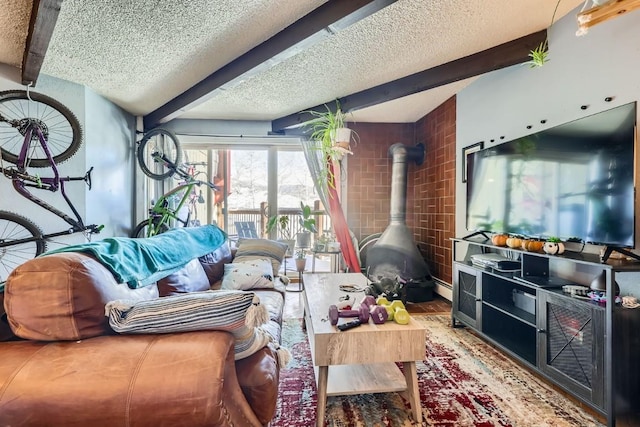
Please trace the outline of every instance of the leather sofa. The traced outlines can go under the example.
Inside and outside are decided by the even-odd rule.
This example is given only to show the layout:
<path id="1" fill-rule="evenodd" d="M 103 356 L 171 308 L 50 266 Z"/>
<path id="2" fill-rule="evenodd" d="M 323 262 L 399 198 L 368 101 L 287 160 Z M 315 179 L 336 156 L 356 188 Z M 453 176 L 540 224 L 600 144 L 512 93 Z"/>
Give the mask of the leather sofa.
<path id="1" fill-rule="evenodd" d="M 284 300 L 283 288 L 253 290 L 267 308 L 270 320 L 263 327 L 273 338 L 273 342 L 247 358 L 234 361 L 234 337 L 226 331 L 207 331 L 146 335 L 118 335 L 110 329 L 104 306 L 109 301 L 117 299 L 145 300 L 198 289 L 191 282 L 191 276 L 206 274 L 209 286 L 218 287 L 224 264 L 233 260 L 229 247 L 226 243 L 203 261 L 197 258 L 179 271 L 151 286 L 135 289 L 119 284 L 97 260 L 88 255 L 77 253 L 54 254 L 30 260 L 14 270 L 7 281 L 4 296 L 4 323 L 0 323 L 0 385 L 0 426 L 244 426 L 268 425 L 275 413 L 280 368 L 277 349 L 280 338 Z"/>

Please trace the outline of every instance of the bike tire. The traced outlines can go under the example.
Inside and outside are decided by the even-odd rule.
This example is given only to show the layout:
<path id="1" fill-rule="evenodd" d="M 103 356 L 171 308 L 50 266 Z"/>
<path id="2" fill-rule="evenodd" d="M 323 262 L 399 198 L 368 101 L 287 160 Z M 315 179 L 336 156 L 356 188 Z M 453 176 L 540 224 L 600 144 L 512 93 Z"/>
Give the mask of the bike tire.
<path id="1" fill-rule="evenodd" d="M 23 120 L 27 119 L 36 120 L 41 124 L 48 147 L 56 164 L 66 161 L 76 153 L 82 144 L 82 129 L 76 115 L 60 102 L 48 96 L 34 92 L 29 92 L 29 98 L 26 91 L 15 90 L 0 92 L 0 114 L 9 120 Z M 21 129 L 10 127 L 6 122 L 0 122 L 0 129 L 10 128 L 16 132 L 0 132 L 0 148 L 2 159 L 17 165 L 20 151 L 24 143 L 24 133 L 26 128 Z M 38 142 L 31 145 L 28 155 L 27 166 L 36 167 L 50 167 L 51 164 L 36 135 L 32 135 L 32 142 Z"/>
<path id="2" fill-rule="evenodd" d="M 144 220 L 135 227 L 131 234 L 131 238 L 144 238 L 151 237 L 156 234 L 148 235 L 149 220 Z M 162 224 L 158 234 L 161 234 L 169 230 L 169 228 L 166 224 Z"/>
<path id="3" fill-rule="evenodd" d="M 182 156 L 181 145 L 176 135 L 172 132 L 163 128 L 156 128 L 146 133 L 137 148 L 137 159 L 140 167 L 144 174 L 155 180 L 163 180 L 173 175 L 174 171 L 166 169 L 162 163 L 155 162 L 151 156 L 152 153 L 157 152 L 165 155 L 170 161 L 176 165 L 180 164 Z"/>
<path id="4" fill-rule="evenodd" d="M 6 280 L 10 273 L 17 267 L 27 261 L 36 257 L 46 251 L 46 242 L 42 237 L 43 233 L 36 224 L 26 218 L 11 212 L 4 211 L 0 211 L 0 242 L 4 243 L 16 240 L 35 237 L 35 241 L 0 247 L 0 287 L 3 287 Z"/>

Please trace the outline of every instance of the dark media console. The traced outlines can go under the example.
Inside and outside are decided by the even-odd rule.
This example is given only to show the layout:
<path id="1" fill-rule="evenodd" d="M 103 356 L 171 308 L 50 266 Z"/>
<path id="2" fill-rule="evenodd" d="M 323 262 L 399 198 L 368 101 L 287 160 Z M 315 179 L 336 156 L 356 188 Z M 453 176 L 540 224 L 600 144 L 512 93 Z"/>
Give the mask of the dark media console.
<path id="1" fill-rule="evenodd" d="M 561 286 L 577 284 L 553 275 L 553 267 L 559 263 L 597 275 L 603 272 L 607 279 L 606 301 L 614 300 L 615 273 L 640 272 L 640 262 L 614 262 L 603 264 L 597 255 L 566 253 L 559 257 L 494 246 L 486 236 L 476 235 L 462 239 L 453 239 L 453 281 L 452 326 L 464 325 L 473 329 L 481 336 L 590 407 L 606 418 L 608 426 L 615 426 L 616 420 L 622 425 L 640 425 L 640 334 L 640 310 L 625 309 L 614 304 L 602 304 L 564 293 Z M 508 253 L 509 258 L 520 262 L 520 270 L 507 272 L 471 264 L 471 254 Z"/>

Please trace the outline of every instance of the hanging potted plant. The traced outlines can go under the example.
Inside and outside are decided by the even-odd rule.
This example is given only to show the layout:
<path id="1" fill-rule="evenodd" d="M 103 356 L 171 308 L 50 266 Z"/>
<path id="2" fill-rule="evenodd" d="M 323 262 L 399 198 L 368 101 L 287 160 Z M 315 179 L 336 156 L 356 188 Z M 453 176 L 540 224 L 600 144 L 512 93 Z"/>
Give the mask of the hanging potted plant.
<path id="1" fill-rule="evenodd" d="M 351 150 L 351 142 L 358 143 L 359 137 L 356 132 L 346 126 L 346 114 L 341 110 L 339 101 L 336 101 L 336 108 L 335 113 L 325 104 L 326 112 L 309 111 L 315 118 L 308 123 L 311 132 L 310 139 L 317 142 L 318 148 L 322 154 L 322 158 L 327 161 L 340 161 L 345 154 L 354 154 Z M 331 183 L 333 182 L 332 177 L 327 165 L 323 164 L 323 168 L 321 171 L 321 179 Z"/>

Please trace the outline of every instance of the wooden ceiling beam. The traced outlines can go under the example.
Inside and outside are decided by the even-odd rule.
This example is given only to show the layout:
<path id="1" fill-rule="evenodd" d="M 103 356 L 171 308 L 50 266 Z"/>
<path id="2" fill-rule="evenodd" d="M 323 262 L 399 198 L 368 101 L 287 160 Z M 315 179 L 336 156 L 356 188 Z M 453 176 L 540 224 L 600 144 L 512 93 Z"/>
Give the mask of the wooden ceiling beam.
<path id="1" fill-rule="evenodd" d="M 252 70 L 255 74 L 256 67 L 271 67 L 296 52 L 318 42 L 321 38 L 317 36 L 324 33 L 328 34 L 343 29 L 393 3 L 398 0 L 330 0 L 281 31 L 272 37 L 213 73 L 192 87 L 143 117 L 145 131 L 151 129 L 178 116 L 183 112 L 200 104 L 211 98 L 215 90 L 241 76 L 246 76 Z"/>
<path id="2" fill-rule="evenodd" d="M 537 32 L 494 47 L 435 67 L 365 90 L 338 99 L 343 112 L 350 112 L 428 90 L 457 81 L 514 65 L 530 61 L 530 52 L 546 40 L 547 34 L 545 30 Z M 326 104 L 322 104 L 272 121 L 272 129 L 275 133 L 286 128 L 300 126 L 315 117 L 308 111 L 325 112 L 328 106 L 334 112 L 337 104 L 333 101 Z"/>
<path id="3" fill-rule="evenodd" d="M 22 84 L 35 86 L 55 27 L 63 0 L 34 0 L 30 18 L 29 28 L 22 64 Z"/>
<path id="4" fill-rule="evenodd" d="M 593 7 L 578 13 L 577 18 L 579 28 L 576 35 L 583 35 L 587 33 L 589 28 L 593 26 L 640 8 L 640 0 L 613 0 L 602 5 Z"/>

